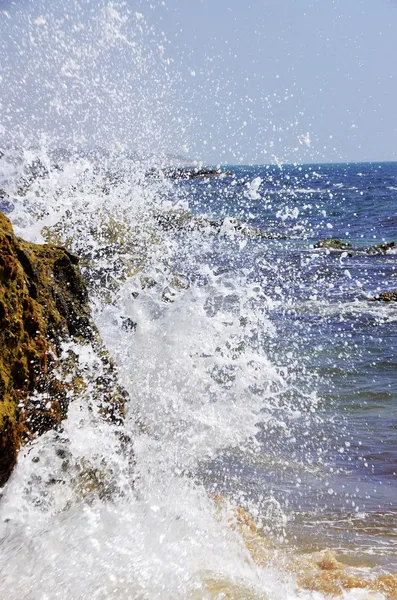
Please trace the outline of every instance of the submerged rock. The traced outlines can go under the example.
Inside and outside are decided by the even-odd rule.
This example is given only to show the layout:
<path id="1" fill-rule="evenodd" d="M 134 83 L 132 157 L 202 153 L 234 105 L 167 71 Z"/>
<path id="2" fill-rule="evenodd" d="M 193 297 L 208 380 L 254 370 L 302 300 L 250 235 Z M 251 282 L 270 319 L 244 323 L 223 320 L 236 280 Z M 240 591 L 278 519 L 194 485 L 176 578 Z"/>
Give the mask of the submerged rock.
<path id="1" fill-rule="evenodd" d="M 388 252 L 392 249 L 396 248 L 396 243 L 393 241 L 389 242 L 369 247 L 364 251 L 368 254 L 374 255 L 377 254 L 385 254 Z"/>
<path id="2" fill-rule="evenodd" d="M 397 302 L 397 290 L 393 291 L 383 292 L 376 296 L 376 297 L 372 298 L 372 301 L 391 302 Z"/>
<path id="3" fill-rule="evenodd" d="M 156 223 L 162 230 L 167 231 L 181 232 L 186 231 L 199 231 L 205 233 L 225 235 L 236 235 L 240 237 L 272 239 L 284 237 L 276 233 L 269 232 L 258 227 L 247 224 L 234 218 L 219 219 L 215 219 L 202 215 L 197 215 L 184 211 L 169 211 L 155 215 Z"/>
<path id="4" fill-rule="evenodd" d="M 397 574 L 380 575 L 368 567 L 355 568 L 343 553 L 327 549 L 305 554 L 291 552 L 282 547 L 276 537 L 271 535 L 265 535 L 265 531 L 247 510 L 233 505 L 225 498 L 215 495 L 214 500 L 219 518 L 225 514 L 231 529 L 239 533 L 254 563 L 261 567 L 278 564 L 282 570 L 295 576 L 298 586 L 306 590 L 317 592 L 328 597 L 341 598 L 344 593 L 350 590 L 365 590 L 366 594 L 359 597 L 366 598 L 379 597 L 377 593 L 383 593 L 390 600 L 396 598 L 397 586 Z M 209 597 L 219 597 L 219 593 L 226 589 L 227 583 L 218 578 L 212 577 L 208 580 L 215 593 Z M 262 594 L 251 596 L 248 590 L 244 589 L 236 595 L 233 588 L 233 593 L 223 597 L 232 598 L 263 598 Z"/>
<path id="5" fill-rule="evenodd" d="M 16 461 L 18 450 L 21 444 L 59 425 L 66 415 L 70 401 L 77 394 L 89 388 L 89 397 L 97 400 L 101 412 L 116 422 L 121 422 L 127 394 L 118 384 L 115 366 L 103 346 L 91 318 L 86 287 L 78 267 L 78 258 L 60 246 L 32 244 L 16 237 L 9 219 L 0 211 L 0 460 L 0 486 L 7 480 Z M 87 367 L 80 362 L 78 354 L 82 345 L 94 354 L 96 363 L 95 374 L 87 375 Z"/>
<path id="6" fill-rule="evenodd" d="M 325 238 L 314 244 L 314 248 L 321 248 L 337 250 L 348 250 L 354 254 L 362 254 L 364 253 L 372 255 L 384 255 L 388 253 L 391 249 L 397 249 L 397 244 L 393 241 L 384 243 L 368 247 L 369 248 L 353 248 L 351 243 L 345 242 L 335 238 Z"/>
<path id="7" fill-rule="evenodd" d="M 353 246 L 350 243 L 341 241 L 341 240 L 334 238 L 325 238 L 314 244 L 314 248 L 321 248 L 339 250 L 344 250 L 349 249 Z"/>
<path id="8" fill-rule="evenodd" d="M 233 176 L 233 172 L 224 171 L 218 168 L 204 167 L 168 167 L 158 170 L 153 169 L 146 174 L 150 177 L 155 177 L 162 176 L 168 179 L 179 181 L 180 180 L 203 179 L 224 176 Z"/>

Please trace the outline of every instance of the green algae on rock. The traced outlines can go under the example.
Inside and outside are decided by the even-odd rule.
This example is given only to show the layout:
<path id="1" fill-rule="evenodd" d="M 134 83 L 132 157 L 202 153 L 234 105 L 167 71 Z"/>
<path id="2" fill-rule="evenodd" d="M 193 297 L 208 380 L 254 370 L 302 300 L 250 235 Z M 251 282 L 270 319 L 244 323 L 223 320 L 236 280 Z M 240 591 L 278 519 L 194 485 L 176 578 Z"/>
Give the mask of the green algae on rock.
<path id="1" fill-rule="evenodd" d="M 89 389 L 90 397 L 97 401 L 101 412 L 116 422 L 121 422 L 127 394 L 118 384 L 115 366 L 103 346 L 91 318 L 86 287 L 78 267 L 78 259 L 62 247 L 50 244 L 42 245 L 33 244 L 16 237 L 9 219 L 0 211 L 0 474 L 0 486 L 7 480 L 16 461 L 18 450 L 21 444 L 59 425 L 66 415 L 71 399 Z M 93 350 L 97 364 L 95 374 L 87 375 L 87 370 L 78 359 L 78 350 L 83 345 Z"/>
<path id="2" fill-rule="evenodd" d="M 351 243 L 341 241 L 341 240 L 334 238 L 325 238 L 314 244 L 314 248 L 320 248 L 338 250 L 344 250 L 349 249 L 352 247 Z"/>

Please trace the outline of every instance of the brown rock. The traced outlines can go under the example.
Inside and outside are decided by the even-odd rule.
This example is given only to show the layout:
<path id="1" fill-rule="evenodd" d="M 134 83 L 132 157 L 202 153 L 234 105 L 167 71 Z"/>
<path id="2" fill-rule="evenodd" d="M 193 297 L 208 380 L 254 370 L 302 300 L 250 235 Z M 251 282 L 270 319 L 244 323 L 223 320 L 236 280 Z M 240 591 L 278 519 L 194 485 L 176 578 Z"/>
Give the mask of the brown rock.
<path id="1" fill-rule="evenodd" d="M 397 302 L 397 290 L 393 291 L 390 291 L 381 293 L 372 299 L 373 301 L 392 302 Z"/>
<path id="2" fill-rule="evenodd" d="M 76 355 L 71 352 L 69 360 L 61 360 L 61 346 L 64 341 L 72 341 L 81 344 L 91 344 L 98 358 L 101 368 L 90 384 L 103 412 L 117 422 L 122 420 L 126 393 L 118 384 L 115 366 L 103 347 L 96 329 L 91 319 L 86 288 L 78 267 L 78 259 L 62 247 L 50 244 L 38 245 L 27 242 L 15 236 L 9 219 L 0 211 L 0 486 L 7 480 L 15 463 L 20 445 L 51 428 L 57 427 L 66 416 L 70 398 L 85 386 Z"/>

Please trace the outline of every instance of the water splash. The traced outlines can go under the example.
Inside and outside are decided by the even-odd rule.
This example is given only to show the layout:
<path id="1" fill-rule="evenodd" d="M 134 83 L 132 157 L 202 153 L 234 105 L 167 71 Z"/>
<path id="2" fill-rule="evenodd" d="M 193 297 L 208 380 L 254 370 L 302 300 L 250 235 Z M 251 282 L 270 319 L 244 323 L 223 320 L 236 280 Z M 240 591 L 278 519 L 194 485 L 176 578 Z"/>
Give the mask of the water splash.
<path id="1" fill-rule="evenodd" d="M 0 54 L 3 58 L 0 73 L 3 91 L 0 115 L 3 144 L 26 147 L 45 145 L 64 150 L 104 148 L 118 151 L 127 150 L 141 157 L 160 156 L 183 146 L 182 128 L 176 116 L 175 101 L 177 75 L 166 55 L 167 40 L 150 26 L 141 12 L 130 10 L 126 3 L 77 1 L 67 4 L 43 0 L 12 6 L 2 13 Z"/>
<path id="2" fill-rule="evenodd" d="M 263 487 L 260 497 L 248 494 L 237 474 L 239 452 L 248 465 L 254 461 L 278 461 L 288 473 L 307 468 L 310 444 L 305 442 L 301 456 L 279 456 L 295 445 L 300 428 L 318 432 L 323 418 L 315 389 L 301 388 L 293 350 L 278 363 L 269 357 L 269 344 L 278 335 L 268 311 L 275 304 L 263 293 L 261 282 L 241 257 L 244 246 L 227 224 L 216 237 L 199 230 L 168 232 L 159 226 L 158 214 L 188 208 L 190 198 L 152 171 L 170 160 L 167 153 L 182 146 L 185 127 L 176 116 L 177 77 L 167 59 L 163 43 L 139 12 L 132 12 L 123 4 L 74 2 L 69 5 L 28 4 L 25 12 L 12 13 L 6 28 L 10 46 L 21 44 L 22 53 L 0 67 L 5 90 L 1 113 L 4 136 L 9 147 L 1 161 L 3 185 L 14 206 L 12 217 L 16 232 L 34 241 L 53 240 L 79 254 L 89 289 L 94 316 L 102 336 L 118 364 L 121 381 L 131 396 L 124 430 L 103 423 L 94 408 L 75 398 L 61 432 L 47 434 L 21 452 L 18 465 L 1 498 L 0 560 L 2 567 L 2 589 L 7 598 L 29 597 L 94 598 L 319 598 L 318 594 L 297 588 L 294 575 L 279 567 L 278 558 L 258 563 L 239 529 L 230 525 L 230 517 L 236 505 L 248 505 L 264 533 L 284 548 L 287 515 L 270 488 Z M 220 509 L 214 497 L 228 493 L 234 508 Z M 91 375 L 95 370 L 95 358 L 77 350 Z M 260 180 L 247 190 L 259 200 Z M 213 477 L 219 460 L 224 477 Z M 309 468 L 324 470 L 325 458 Z M 3 36 L 0 54 L 5 56 L 6 44 Z M 18 109 L 10 109 L 18 96 Z"/>

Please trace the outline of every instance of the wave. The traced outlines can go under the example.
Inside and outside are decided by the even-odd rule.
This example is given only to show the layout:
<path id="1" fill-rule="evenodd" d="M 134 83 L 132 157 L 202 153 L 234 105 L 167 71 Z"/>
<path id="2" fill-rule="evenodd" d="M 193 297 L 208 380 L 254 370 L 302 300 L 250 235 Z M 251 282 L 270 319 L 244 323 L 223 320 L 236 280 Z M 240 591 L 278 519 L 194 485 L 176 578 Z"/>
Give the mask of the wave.
<path id="1" fill-rule="evenodd" d="M 33 241 L 53 238 L 84 258 L 95 319 L 103 339 L 118 364 L 121 381 L 131 396 L 125 427 L 127 438 L 133 440 L 133 462 L 110 428 L 76 398 L 60 433 L 51 432 L 23 450 L 16 469 L 4 492 L 0 507 L 2 588 L 12 600 L 32 588 L 64 598 L 81 597 L 83 580 L 98 597 L 169 598 L 217 598 L 221 593 L 233 598 L 280 598 L 280 589 L 287 598 L 316 598 L 315 594 L 334 594 L 337 587 L 366 589 L 369 594 L 387 592 L 394 583 L 375 583 L 371 574 L 342 573 L 338 565 L 331 575 L 318 564 L 321 559 L 289 557 L 288 551 L 278 565 L 283 550 L 269 551 L 265 537 L 247 545 L 246 534 L 230 526 L 230 509 L 220 513 L 214 500 L 219 483 L 215 478 L 209 487 L 199 475 L 211 461 L 238 448 L 248 450 L 258 431 L 258 424 L 276 419 L 288 439 L 297 434 L 296 423 L 321 418 L 315 397 L 294 393 L 291 405 L 283 397 L 291 388 L 291 380 L 267 357 L 266 340 L 277 335 L 270 314 L 276 303 L 266 304 L 260 285 L 250 282 L 245 268 L 220 268 L 216 255 L 232 261 L 239 241 L 210 236 L 194 229 L 184 235 L 159 229 L 158 213 L 184 204 L 171 183 L 147 180 L 138 164 L 125 163 L 124 176 L 106 186 L 107 170 L 80 158 L 43 178 L 32 182 L 12 214 L 15 228 Z M 272 536 L 284 536 L 288 519 L 269 488 L 254 511 Z M 301 304 L 303 310 L 314 310 L 324 315 L 376 310 L 364 301 L 333 305 L 316 301 Z M 232 495 L 233 502 L 244 499 L 239 484 Z M 298 464 L 291 464 L 291 474 L 302 472 Z M 123 327 L 126 321 L 135 323 L 134 329 Z M 348 591 L 353 599 L 364 592 Z M 274 470 L 276 455 L 269 462 Z"/>
<path id="2" fill-rule="evenodd" d="M 10 35 L 16 39 L 26 34 L 37 43 L 14 71 L 6 64 L 6 83 L 16 94 L 21 71 L 38 84 L 34 91 L 47 110 L 30 120 L 28 102 L 12 115 L 8 136 L 18 144 L 26 133 L 27 142 L 17 163 L 1 159 L 3 185 L 13 204 L 10 214 L 16 232 L 30 241 L 60 243 L 79 256 L 95 322 L 118 368 L 120 381 L 130 396 L 123 433 L 100 418 L 93 399 L 89 405 L 76 395 L 61 430 L 47 433 L 24 447 L 12 476 L 2 492 L 0 507 L 0 555 L 2 595 L 8 598 L 132 598 L 137 600 L 218 598 L 315 599 L 336 593 L 350 598 L 383 597 L 393 588 L 343 575 L 331 559 L 293 557 L 285 550 L 289 516 L 270 486 L 262 486 L 256 502 L 249 496 L 249 486 L 232 459 L 237 448 L 248 460 L 262 455 L 260 433 L 276 430 L 277 440 L 265 435 L 275 469 L 284 470 L 283 451 L 298 447 L 302 460 L 290 460 L 288 473 L 295 484 L 303 473 L 314 476 L 318 471 L 305 465 L 311 458 L 306 439 L 318 452 L 318 469 L 326 468 L 327 441 L 320 437 L 326 419 L 312 378 L 300 366 L 299 348 L 292 347 L 284 354 L 276 356 L 269 351 L 279 335 L 264 291 L 264 283 L 240 257 L 244 246 L 237 236 L 208 236 L 195 227 L 184 233 L 159 226 L 159 216 L 189 210 L 189 193 L 163 178 L 146 177 L 152 168 L 163 168 L 171 147 L 180 147 L 185 125 L 179 121 L 177 92 L 180 79 L 169 70 L 162 34 L 158 38 L 140 12 L 130 13 L 119 4 L 102 2 L 89 21 L 79 2 L 67 7 L 68 19 L 48 18 L 23 12 L 10 22 Z M 236 484 L 225 499 L 220 499 L 221 478 L 211 479 L 211 462 L 219 460 L 224 478 Z M 86 369 L 88 383 L 96 374 L 91 354 L 77 345 L 74 349 Z M 38 131 L 46 131 L 38 151 L 30 140 L 37 142 Z M 74 149 L 54 158 L 54 146 Z M 319 191 L 300 187 L 292 193 L 311 194 Z M 105 145 L 106 152 L 92 149 L 94 131 L 97 145 Z M 285 218 L 297 218 L 296 212 L 283 211 Z M 89 105 L 88 124 L 80 120 Z M 92 151 L 81 151 L 88 138 Z M 127 62 L 128 70 L 114 68 Z M 132 153 L 129 137 L 137 144 Z"/>
<path id="3" fill-rule="evenodd" d="M 277 595 L 277 570 L 259 569 L 246 559 L 243 541 L 222 521 L 218 520 L 210 497 L 194 474 L 199 465 L 215 457 L 221 449 L 242 445 L 256 434 L 258 421 L 277 408 L 279 393 L 289 385 L 258 343 L 258 335 L 274 335 L 258 287 L 248 283 L 246 272 L 221 272 L 202 258 L 237 242 L 209 237 L 195 230 L 182 239 L 157 227 L 158 212 L 180 204 L 183 199 L 171 202 L 172 184 L 144 179 L 140 165 L 125 163 L 124 176 L 106 188 L 107 169 L 80 158 L 31 182 L 12 213 L 15 230 L 33 241 L 54 240 L 80 256 L 85 268 L 95 320 L 104 340 L 118 364 L 121 381 L 131 397 L 125 428 L 127 436 L 133 440 L 134 469 L 116 435 L 76 398 L 60 434 L 48 433 L 21 452 L 16 470 L 4 491 L 0 507 L 2 587 L 8 598 L 16 598 L 33 586 L 41 592 L 66 598 L 80 597 L 82 580 L 99 597 L 186 598 L 211 587 L 208 580 L 227 581 L 232 590 L 260 590 L 259 598 Z M 128 320 L 137 324 L 133 331 L 122 324 Z"/>

